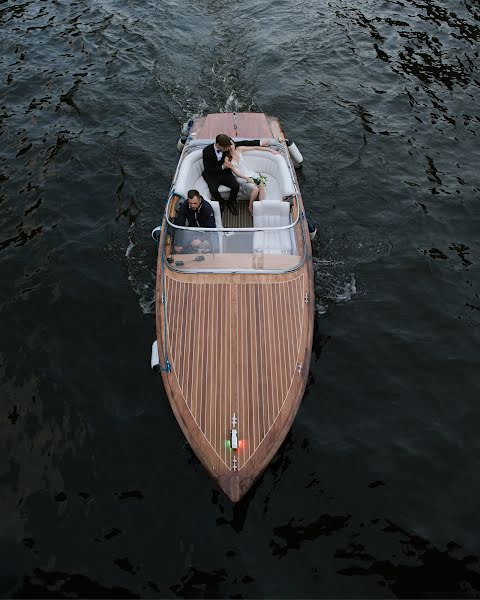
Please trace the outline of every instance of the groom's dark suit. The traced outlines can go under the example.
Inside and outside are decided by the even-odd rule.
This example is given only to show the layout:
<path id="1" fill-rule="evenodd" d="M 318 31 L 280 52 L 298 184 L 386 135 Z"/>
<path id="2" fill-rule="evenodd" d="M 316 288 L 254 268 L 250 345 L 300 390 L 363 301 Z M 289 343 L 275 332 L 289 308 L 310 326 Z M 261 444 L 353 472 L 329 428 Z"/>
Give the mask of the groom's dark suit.
<path id="1" fill-rule="evenodd" d="M 234 175 L 231 170 L 222 168 L 226 153 L 222 153 L 221 159 L 218 159 L 215 149 L 214 144 L 210 144 L 203 149 L 203 162 L 204 166 L 203 177 L 207 184 L 212 197 L 223 207 L 223 199 L 218 190 L 220 185 L 230 188 L 230 192 L 228 205 L 232 211 L 236 214 L 235 203 L 239 189 L 239 185 Z M 260 140 L 247 140 L 243 141 L 234 142 L 236 147 L 241 146 L 260 146 Z"/>

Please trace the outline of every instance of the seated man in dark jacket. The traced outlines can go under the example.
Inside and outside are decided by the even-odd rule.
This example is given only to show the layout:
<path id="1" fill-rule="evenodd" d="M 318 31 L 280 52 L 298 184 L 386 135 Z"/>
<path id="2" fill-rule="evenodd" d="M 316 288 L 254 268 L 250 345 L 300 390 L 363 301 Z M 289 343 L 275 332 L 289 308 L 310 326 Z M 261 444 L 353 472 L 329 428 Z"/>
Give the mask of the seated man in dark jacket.
<path id="1" fill-rule="evenodd" d="M 193 189 L 188 191 L 186 200 L 179 205 L 177 211 L 174 221 L 175 225 L 192 227 L 193 228 L 216 228 L 214 212 L 212 207 L 200 194 L 197 190 Z M 196 233 L 184 230 L 177 230 L 175 233 L 176 240 L 175 245 L 175 252 L 207 252 L 211 251 L 209 238 L 208 234 Z"/>

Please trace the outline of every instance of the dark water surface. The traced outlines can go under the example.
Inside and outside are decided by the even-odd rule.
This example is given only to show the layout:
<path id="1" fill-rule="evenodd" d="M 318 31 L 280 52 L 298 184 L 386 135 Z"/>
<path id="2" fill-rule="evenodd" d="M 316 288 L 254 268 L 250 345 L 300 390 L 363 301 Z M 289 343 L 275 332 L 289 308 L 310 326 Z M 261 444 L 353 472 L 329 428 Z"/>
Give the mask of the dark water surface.
<path id="1" fill-rule="evenodd" d="M 480 597 L 480 376 L 479 372 L 480 278 L 480 147 L 480 6 L 471 0 L 333 1 L 296 0 L 234 1 L 0 0 L 0 266 L 1 270 L 0 403 L 0 596 L 101 597 Z M 158 223 L 176 163 L 179 126 L 188 116 L 228 110 L 260 110 L 278 116 L 305 156 L 300 182 L 308 211 L 320 230 L 315 256 L 317 318 L 309 386 L 293 428 L 272 464 L 245 499 L 235 508 L 217 489 L 186 444 L 169 407 L 160 378 L 150 373 L 150 347 L 154 337 L 154 251 L 149 232 Z"/>

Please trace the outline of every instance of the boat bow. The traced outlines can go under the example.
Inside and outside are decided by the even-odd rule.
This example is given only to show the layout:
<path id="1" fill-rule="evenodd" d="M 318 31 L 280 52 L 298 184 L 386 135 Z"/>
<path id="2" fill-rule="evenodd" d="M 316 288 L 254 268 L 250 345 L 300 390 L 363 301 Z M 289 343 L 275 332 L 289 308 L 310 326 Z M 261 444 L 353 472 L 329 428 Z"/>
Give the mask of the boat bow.
<path id="1" fill-rule="evenodd" d="M 309 360 L 310 316 L 308 275 L 303 268 L 284 277 L 254 282 L 249 278 L 237 276 L 238 281 L 213 280 L 215 276 L 190 281 L 171 272 L 167 274 L 165 286 L 167 349 L 172 371 L 164 379 L 171 389 L 170 397 L 179 398 L 174 404 L 174 410 L 187 438 L 197 454 L 228 496 L 234 501 L 239 499 L 267 464 L 283 440 L 297 411 L 305 384 L 304 366 Z M 237 421 L 238 449 L 231 448 L 230 432 L 234 415 Z"/>

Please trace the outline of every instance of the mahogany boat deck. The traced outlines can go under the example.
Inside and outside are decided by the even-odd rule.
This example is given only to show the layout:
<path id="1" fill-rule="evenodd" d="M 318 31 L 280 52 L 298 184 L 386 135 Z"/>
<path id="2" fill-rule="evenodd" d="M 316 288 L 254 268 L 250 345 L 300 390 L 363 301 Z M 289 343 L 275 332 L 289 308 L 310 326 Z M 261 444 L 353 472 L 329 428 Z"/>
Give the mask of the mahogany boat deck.
<path id="1" fill-rule="evenodd" d="M 233 501 L 238 501 L 268 464 L 282 442 L 295 416 L 302 398 L 308 374 L 312 341 L 314 301 L 310 243 L 306 221 L 304 227 L 307 258 L 303 263 L 297 256 L 262 255 L 261 259 L 248 254 L 237 254 L 238 265 L 258 265 L 258 260 L 262 261 L 260 268 L 275 268 L 275 264 L 301 266 L 290 272 L 270 274 L 266 273 L 220 273 L 188 272 L 188 266 L 181 272 L 167 268 L 157 270 L 157 337 L 159 345 L 164 343 L 171 367 L 171 372 L 162 374 L 168 397 L 177 419 L 189 443 L 210 474 Z M 271 129 L 264 115 L 241 115 L 223 114 L 196 120 L 193 129 L 200 137 L 213 138 L 219 131 L 239 137 L 280 137 L 281 131 L 275 118 Z M 201 269 L 221 268 L 222 260 L 231 263 L 232 256 L 221 255 L 206 256 Z M 246 227 L 251 227 L 251 217 L 245 202 L 238 217 L 232 217 L 226 226 L 236 226 L 244 218 Z M 234 413 L 237 420 L 239 447 L 235 451 L 230 446 L 230 432 Z"/>

